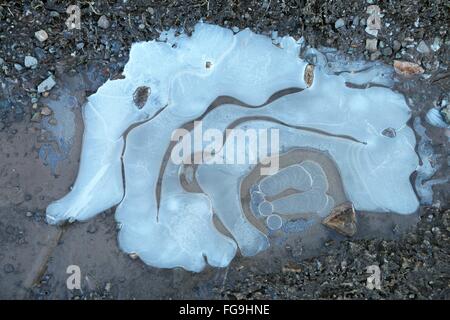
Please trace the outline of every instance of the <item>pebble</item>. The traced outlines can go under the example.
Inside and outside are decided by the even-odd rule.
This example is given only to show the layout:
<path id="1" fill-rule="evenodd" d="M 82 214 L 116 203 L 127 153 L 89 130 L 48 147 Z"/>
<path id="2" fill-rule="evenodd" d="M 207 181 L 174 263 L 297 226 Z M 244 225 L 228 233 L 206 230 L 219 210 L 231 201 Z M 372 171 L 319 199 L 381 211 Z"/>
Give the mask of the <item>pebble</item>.
<path id="1" fill-rule="evenodd" d="M 39 122 L 41 121 L 41 117 L 40 113 L 37 112 L 33 114 L 31 118 L 31 121 L 34 122 Z"/>
<path id="2" fill-rule="evenodd" d="M 390 56 L 394 53 L 393 52 L 392 48 L 388 47 L 384 47 L 386 48 L 383 48 L 382 53 L 385 56 Z"/>
<path id="3" fill-rule="evenodd" d="M 360 21 L 359 17 L 357 15 L 355 18 L 354 16 L 352 23 L 355 27 L 359 25 Z"/>
<path id="4" fill-rule="evenodd" d="M 43 42 L 48 39 L 48 35 L 46 31 L 44 30 L 40 30 L 36 32 L 34 33 L 36 34 L 34 34 L 36 38 L 37 39 L 41 42 Z"/>
<path id="5" fill-rule="evenodd" d="M 396 132 L 394 128 L 389 127 L 389 128 L 384 129 L 382 132 L 383 135 L 390 138 L 394 138 L 396 136 Z"/>
<path id="6" fill-rule="evenodd" d="M 335 22 L 335 28 L 337 29 L 341 28 L 345 26 L 345 22 L 344 19 L 341 18 L 339 19 Z"/>
<path id="7" fill-rule="evenodd" d="M 372 61 L 376 60 L 381 56 L 381 52 L 379 51 L 375 51 L 377 52 L 373 52 L 370 57 L 371 62 Z"/>
<path id="8" fill-rule="evenodd" d="M 53 76 L 49 76 L 48 78 L 43 81 L 39 84 L 37 89 L 38 93 L 43 93 L 43 92 L 51 90 L 56 84 L 55 80 L 54 80 Z"/>
<path id="9" fill-rule="evenodd" d="M 4 61 L 4 59 L 0 58 L 0 66 L 3 65 Z"/>
<path id="10" fill-rule="evenodd" d="M 357 229 L 356 222 L 356 216 L 355 211 L 353 206 L 350 202 L 346 202 L 336 207 L 331 211 L 331 213 L 321 222 L 326 226 L 344 235 L 348 236 L 352 236 L 356 233 Z"/>
<path id="11" fill-rule="evenodd" d="M 36 67 L 38 63 L 37 59 L 32 56 L 25 56 L 24 62 L 25 66 L 25 67 L 30 68 L 34 68 Z"/>
<path id="12" fill-rule="evenodd" d="M 366 27 L 365 29 L 366 33 L 367 33 L 375 37 L 379 36 L 378 35 L 378 30 L 369 28 L 370 27 Z"/>
<path id="13" fill-rule="evenodd" d="M 16 70 L 20 72 L 20 71 L 24 70 L 23 69 L 22 65 L 21 65 L 17 63 L 15 63 L 14 66 Z"/>
<path id="14" fill-rule="evenodd" d="M 41 109 L 40 113 L 41 115 L 48 116 L 52 114 L 52 110 L 47 106 L 45 106 Z"/>
<path id="15" fill-rule="evenodd" d="M 232 30 L 234 33 L 238 33 L 239 31 L 239 27 L 235 26 L 233 28 L 232 26 Z"/>
<path id="16" fill-rule="evenodd" d="M 14 272 L 15 269 L 13 265 L 11 264 L 5 264 L 3 268 L 4 272 L 8 274 Z"/>
<path id="17" fill-rule="evenodd" d="M 394 61 L 394 68 L 397 73 L 408 76 L 411 75 L 415 75 L 424 73 L 424 69 L 419 65 L 415 63 L 405 61 L 395 60 Z"/>
<path id="18" fill-rule="evenodd" d="M 449 106 L 448 106 L 444 108 L 440 111 L 443 117 L 447 124 L 450 124 L 450 110 Z"/>
<path id="19" fill-rule="evenodd" d="M 136 260 L 138 257 L 139 256 L 135 253 L 130 253 L 129 256 L 131 259 Z"/>
<path id="20" fill-rule="evenodd" d="M 97 225 L 96 225 L 92 223 L 92 224 L 89 225 L 87 229 L 87 232 L 91 234 L 95 234 L 93 233 L 97 232 L 98 228 Z"/>
<path id="21" fill-rule="evenodd" d="M 26 217 L 32 217 L 33 215 L 33 213 L 29 211 L 26 213 Z"/>
<path id="22" fill-rule="evenodd" d="M 100 28 L 104 29 L 108 29 L 110 25 L 109 19 L 104 15 L 102 15 L 99 19 L 97 23 Z"/>
<path id="23" fill-rule="evenodd" d="M 426 43 L 422 40 L 417 47 L 417 51 L 420 53 L 424 54 L 428 54 L 430 51 L 430 50 Z"/>
<path id="24" fill-rule="evenodd" d="M 431 44 L 431 49 L 435 52 L 439 50 L 441 45 L 441 41 L 442 42 L 440 38 L 439 37 L 435 37 L 435 38 L 432 45 Z"/>
<path id="25" fill-rule="evenodd" d="M 396 52 L 400 50 L 401 48 L 401 42 L 397 40 L 394 40 L 392 46 L 394 52 Z"/>
<path id="26" fill-rule="evenodd" d="M 37 47 L 33 50 L 35 55 L 36 55 L 37 59 L 41 60 L 45 58 L 46 56 L 46 51 L 44 49 Z"/>
<path id="27" fill-rule="evenodd" d="M 376 39 L 366 39 L 366 50 L 370 51 L 368 52 L 373 52 L 377 51 L 377 46 L 378 40 Z"/>

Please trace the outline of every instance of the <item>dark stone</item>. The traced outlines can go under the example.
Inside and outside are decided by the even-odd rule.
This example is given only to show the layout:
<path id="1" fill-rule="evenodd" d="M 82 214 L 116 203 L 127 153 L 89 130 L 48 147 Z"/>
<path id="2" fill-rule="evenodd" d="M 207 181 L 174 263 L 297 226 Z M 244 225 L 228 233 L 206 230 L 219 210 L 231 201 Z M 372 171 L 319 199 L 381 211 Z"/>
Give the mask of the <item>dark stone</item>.
<path id="1" fill-rule="evenodd" d="M 396 132 L 394 128 L 387 128 L 382 131 L 382 133 L 383 135 L 390 138 L 394 138 L 396 136 Z"/>
<path id="2" fill-rule="evenodd" d="M 8 274 L 14 272 L 15 270 L 14 266 L 13 265 L 8 263 L 9 264 L 5 264 L 3 268 L 4 272 Z"/>
<path id="3" fill-rule="evenodd" d="M 88 226 L 87 231 L 88 233 L 93 234 L 97 232 L 98 228 L 96 224 L 92 223 Z"/>
<path id="4" fill-rule="evenodd" d="M 388 57 L 392 55 L 393 54 L 393 50 L 389 47 L 386 47 L 382 49 L 382 53 L 383 55 Z"/>

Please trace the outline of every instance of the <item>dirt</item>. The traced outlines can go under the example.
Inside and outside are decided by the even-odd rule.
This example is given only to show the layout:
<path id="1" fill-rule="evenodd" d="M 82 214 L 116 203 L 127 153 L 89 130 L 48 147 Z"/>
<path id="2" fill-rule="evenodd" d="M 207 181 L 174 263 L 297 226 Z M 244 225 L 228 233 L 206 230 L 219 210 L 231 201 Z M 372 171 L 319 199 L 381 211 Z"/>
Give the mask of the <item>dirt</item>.
<path id="1" fill-rule="evenodd" d="M 448 177 L 448 131 L 425 124 L 423 113 L 431 107 L 444 108 L 450 92 L 449 53 L 449 5 L 448 1 L 353 1 L 346 0 L 328 1 L 231 1 L 80 1 L 81 29 L 67 29 L 67 4 L 63 1 L 42 1 L 0 2 L 0 298 L 9 299 L 187 299 L 291 299 L 314 298 L 349 299 L 372 298 L 395 299 L 449 299 L 449 184 L 435 185 L 432 206 L 422 206 L 417 214 L 406 217 L 383 214 L 358 213 L 357 233 L 352 237 L 344 237 L 319 224 L 309 231 L 321 236 L 313 242 L 291 235 L 284 240 L 273 236 L 269 250 L 252 258 L 236 257 L 228 268 L 220 269 L 208 268 L 198 275 L 179 269 L 168 270 L 152 268 L 125 255 L 117 246 L 117 232 L 112 209 L 87 222 L 71 224 L 58 228 L 45 224 L 45 209 L 48 204 L 66 193 L 76 177 L 83 129 L 80 112 L 84 99 L 109 78 L 119 77 L 132 43 L 157 38 L 162 30 L 177 26 L 189 34 L 200 19 L 227 27 L 250 28 L 256 32 L 271 36 L 274 31 L 299 38 L 303 36 L 310 46 L 335 48 L 349 59 L 379 60 L 391 66 L 397 60 L 412 62 L 422 67 L 425 74 L 402 80 L 395 88 L 406 95 L 414 116 L 421 117 L 431 139 L 432 147 L 443 167 L 435 177 Z M 366 39 L 374 39 L 365 31 L 366 9 L 371 3 L 381 6 L 381 24 L 375 53 L 366 50 Z M 66 286 L 68 265 L 79 265 L 82 272 L 82 290 L 68 290 Z M 381 272 L 381 290 L 368 290 L 366 267 L 378 265 Z M 35 88 L 50 75 L 55 76 L 56 84 L 47 97 Z M 23 60 L 28 54 L 38 60 L 36 68 L 26 68 Z M 48 39 L 41 43 L 33 34 L 42 29 L 48 33 Z M 105 29 L 99 27 L 97 22 L 104 14 L 110 25 Z M 423 40 L 429 49 L 426 54 L 417 50 Z"/>

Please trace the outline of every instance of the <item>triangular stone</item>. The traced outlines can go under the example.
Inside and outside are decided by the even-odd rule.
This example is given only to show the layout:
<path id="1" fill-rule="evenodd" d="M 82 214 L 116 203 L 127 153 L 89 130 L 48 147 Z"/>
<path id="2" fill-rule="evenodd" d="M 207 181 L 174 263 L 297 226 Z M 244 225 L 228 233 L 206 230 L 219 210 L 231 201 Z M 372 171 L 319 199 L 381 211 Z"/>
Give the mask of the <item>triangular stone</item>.
<path id="1" fill-rule="evenodd" d="M 356 232 L 357 229 L 356 224 L 356 216 L 354 208 L 351 202 L 346 202 L 334 208 L 330 214 L 322 221 L 323 224 L 332 229 L 346 236 L 353 236 Z"/>

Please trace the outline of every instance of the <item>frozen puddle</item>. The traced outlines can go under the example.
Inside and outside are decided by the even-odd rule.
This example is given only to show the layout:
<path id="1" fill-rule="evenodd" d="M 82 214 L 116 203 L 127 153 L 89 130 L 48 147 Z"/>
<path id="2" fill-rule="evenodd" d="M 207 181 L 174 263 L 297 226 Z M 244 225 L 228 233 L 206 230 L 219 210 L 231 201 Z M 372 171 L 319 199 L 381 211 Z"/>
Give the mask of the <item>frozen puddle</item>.
<path id="1" fill-rule="evenodd" d="M 336 206 L 351 200 L 356 210 L 408 214 L 415 212 L 419 203 L 410 181 L 410 175 L 418 168 L 418 157 L 415 151 L 416 141 L 412 129 L 406 125 L 411 115 L 403 96 L 387 88 L 391 81 L 384 66 L 362 67 L 357 70 L 343 69 L 337 74 L 331 74 L 318 62 L 315 68 L 299 57 L 300 51 L 305 49 L 302 42 L 288 37 L 280 38 L 276 47 L 268 37 L 244 30 L 236 34 L 221 27 L 199 23 L 191 37 L 171 31 L 164 35 L 164 41 L 152 41 L 133 44 L 122 79 L 108 81 L 88 98 L 83 114 L 85 127 L 79 173 L 71 193 L 47 207 L 47 221 L 57 224 L 65 221 L 86 220 L 117 204 L 116 218 L 120 226 L 119 245 L 125 252 L 137 254 L 148 265 L 165 268 L 182 267 L 188 270 L 201 271 L 207 264 L 217 267 L 226 267 L 239 249 L 243 256 L 253 256 L 269 247 L 268 233 L 291 229 L 300 221 L 306 221 L 299 228 L 323 220 Z M 268 158 L 258 150 L 258 145 L 247 143 L 239 149 L 227 133 L 231 129 L 244 131 L 250 129 L 263 133 L 274 129 L 278 133 L 279 149 L 268 143 Z M 256 159 L 254 163 L 237 164 L 226 161 L 229 154 Z M 196 138 L 199 120 L 203 131 L 219 133 L 199 142 Z M 182 150 L 182 164 L 171 160 L 174 150 Z M 260 174 L 277 160 L 280 169 Z M 315 50 L 310 49 L 306 54 L 321 59 Z M 174 132 L 182 133 L 174 140 Z"/>

